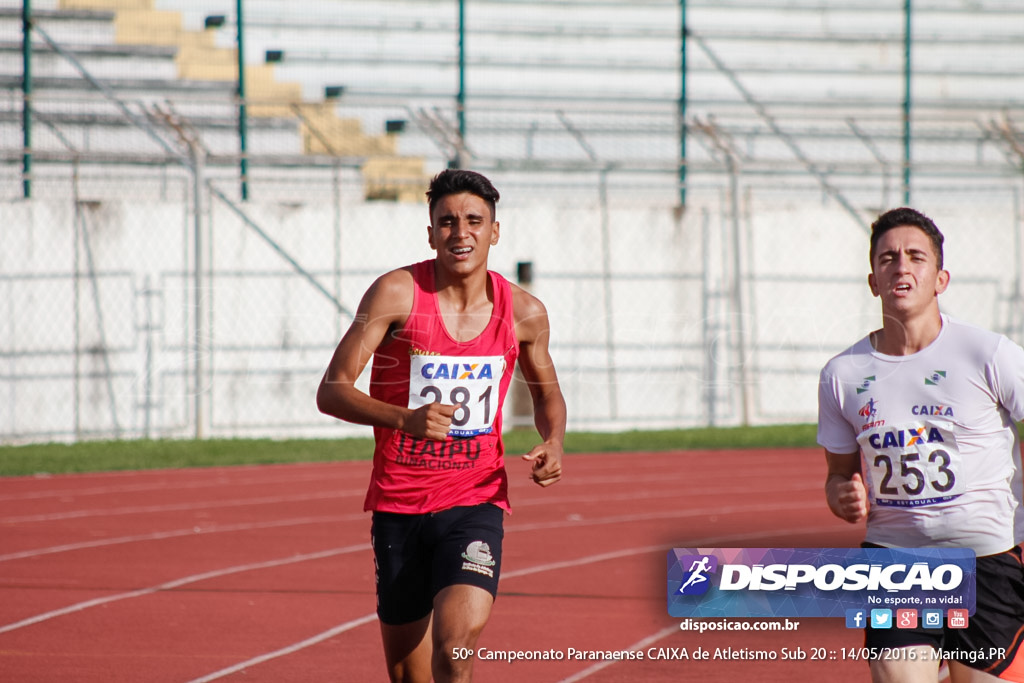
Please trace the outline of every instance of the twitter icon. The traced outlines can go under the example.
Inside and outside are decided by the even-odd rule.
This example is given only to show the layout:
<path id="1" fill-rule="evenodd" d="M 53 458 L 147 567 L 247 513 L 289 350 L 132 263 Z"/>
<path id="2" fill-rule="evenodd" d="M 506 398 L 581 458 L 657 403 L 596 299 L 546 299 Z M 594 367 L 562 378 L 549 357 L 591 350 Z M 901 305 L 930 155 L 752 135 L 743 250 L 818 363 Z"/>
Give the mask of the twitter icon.
<path id="1" fill-rule="evenodd" d="M 871 627 L 877 629 L 888 629 L 892 628 L 892 611 L 889 609 L 871 609 Z"/>

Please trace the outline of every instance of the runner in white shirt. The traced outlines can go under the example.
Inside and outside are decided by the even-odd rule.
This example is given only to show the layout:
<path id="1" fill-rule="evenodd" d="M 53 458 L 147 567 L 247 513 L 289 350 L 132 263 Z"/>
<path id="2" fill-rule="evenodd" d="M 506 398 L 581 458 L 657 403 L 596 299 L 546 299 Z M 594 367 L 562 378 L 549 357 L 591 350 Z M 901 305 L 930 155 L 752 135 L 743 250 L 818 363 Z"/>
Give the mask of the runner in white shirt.
<path id="1" fill-rule="evenodd" d="M 965 629 L 866 629 L 866 645 L 875 648 L 919 648 L 916 656 L 872 660 L 872 679 L 877 682 L 936 682 L 938 665 L 928 648 L 965 653 L 961 661 L 949 662 L 952 682 L 992 680 L 1024 681 L 1024 566 L 1021 561 L 1024 521 L 1020 442 L 1014 420 L 1024 420 L 1024 350 L 1005 337 L 941 315 L 937 298 L 949 284 L 949 273 L 942 269 L 942 236 L 932 221 L 915 210 L 903 208 L 885 213 L 872 225 L 870 289 L 882 302 L 883 326 L 828 362 L 820 375 L 818 443 L 825 448 L 828 466 L 825 496 L 833 513 L 852 523 L 867 519 L 866 545 L 894 547 L 969 547 L 978 555 L 977 611 Z"/>

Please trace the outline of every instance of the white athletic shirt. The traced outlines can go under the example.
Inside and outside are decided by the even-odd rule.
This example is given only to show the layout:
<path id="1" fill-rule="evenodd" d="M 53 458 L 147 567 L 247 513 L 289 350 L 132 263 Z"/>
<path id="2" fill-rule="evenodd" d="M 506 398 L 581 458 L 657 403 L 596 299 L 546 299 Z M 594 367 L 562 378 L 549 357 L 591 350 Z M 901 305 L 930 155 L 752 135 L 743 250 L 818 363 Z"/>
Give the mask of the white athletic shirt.
<path id="1" fill-rule="evenodd" d="M 1024 350 L 1004 336 L 943 316 L 941 332 L 927 348 L 908 356 L 890 356 L 875 352 L 867 336 L 829 361 L 820 374 L 818 444 L 836 454 L 859 453 L 870 502 L 866 541 L 892 547 L 946 546 L 972 548 L 980 556 L 1002 552 L 1024 541 L 1024 493 L 1022 489 L 1020 444 L 1014 420 L 1024 420 Z"/>

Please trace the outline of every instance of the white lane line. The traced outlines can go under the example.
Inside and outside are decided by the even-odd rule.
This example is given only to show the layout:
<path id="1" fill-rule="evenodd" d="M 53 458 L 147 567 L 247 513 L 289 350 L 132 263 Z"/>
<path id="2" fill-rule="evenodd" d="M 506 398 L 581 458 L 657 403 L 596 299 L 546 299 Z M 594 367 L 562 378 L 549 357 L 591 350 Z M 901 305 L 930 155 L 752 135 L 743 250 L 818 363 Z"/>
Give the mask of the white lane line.
<path id="1" fill-rule="evenodd" d="M 806 535 L 822 533 L 834 530 L 835 526 L 822 526 L 822 527 L 777 531 L 768 531 L 757 533 L 744 533 L 705 539 L 699 539 L 691 543 L 695 547 L 719 547 L 723 543 L 729 543 L 760 538 L 782 532 L 786 535 Z M 616 663 L 616 660 L 607 660 L 595 664 L 568 677 L 563 679 L 557 683 L 575 683 Z M 678 626 L 670 626 L 627 647 L 626 650 L 637 650 L 664 638 L 678 630 Z M 665 550 L 664 546 L 648 547 L 648 551 Z"/>
<path id="2" fill-rule="evenodd" d="M 821 527 L 792 530 L 776 531 L 768 531 L 757 533 L 743 533 L 706 539 L 699 539 L 692 542 L 694 547 L 722 547 L 721 544 L 760 538 L 777 533 L 783 533 L 787 535 L 808 535 L 822 533 L 834 530 L 834 525 Z M 618 662 L 614 660 L 606 660 L 594 664 L 562 680 L 557 683 L 576 683 Z M 673 625 L 662 630 L 626 647 L 625 650 L 639 650 L 672 634 L 679 630 L 679 626 Z M 656 550 L 666 551 L 665 546 L 650 546 L 645 549 L 637 548 L 636 552 L 652 552 Z M 618 553 L 609 553 L 608 555 L 618 555 Z M 533 573 L 530 571 L 521 573 Z"/>
<path id="3" fill-rule="evenodd" d="M 78 603 L 37 615 L 0 627 L 0 634 L 94 607 L 131 598 L 143 596 L 210 579 L 243 572 L 269 568 L 311 560 L 321 559 L 338 555 L 364 551 L 370 549 L 369 543 L 292 556 L 285 558 L 225 568 L 184 577 L 150 587 L 103 597 Z"/>
<path id="4" fill-rule="evenodd" d="M 500 579 L 510 579 L 542 572 L 576 567 L 588 564 L 659 551 L 667 552 L 669 548 L 664 545 L 654 545 L 641 547 L 617 550 L 586 557 L 534 566 L 506 572 L 502 571 L 500 575 Z"/>
<path id="5" fill-rule="evenodd" d="M 206 683 L 276 658 L 290 654 L 328 639 L 362 625 L 376 621 L 377 617 L 375 612 L 339 625 L 305 640 L 298 642 L 275 651 L 264 654 L 191 681 L 188 683 Z"/>
<path id="6" fill-rule="evenodd" d="M 347 460 L 349 461 L 330 461 L 298 463 L 258 463 L 210 466 L 187 466 L 177 467 L 171 466 L 147 469 L 99 470 L 68 473 L 56 473 L 42 472 L 14 477 L 11 479 L 34 479 L 45 480 L 71 478 L 80 479 L 131 479 L 165 477 L 179 475 L 186 478 L 197 474 L 202 477 L 209 476 L 223 476 L 224 472 L 260 471 L 271 468 L 317 469 L 348 465 L 369 464 L 369 461 Z"/>
<path id="7" fill-rule="evenodd" d="M 308 639 L 250 659 L 190 681 L 187 683 L 207 683 L 266 661 L 282 656 L 294 653 L 308 646 L 321 642 L 356 626 L 375 621 L 377 616 L 372 613 L 332 628 Z M 541 572 L 580 566 L 631 555 L 669 550 L 663 545 L 626 549 L 584 557 L 573 560 L 530 567 L 502 574 L 502 578 L 511 578 Z M 801 535 L 814 534 L 833 530 L 835 526 L 827 526 L 792 530 L 777 530 L 712 537 L 693 541 L 693 546 L 710 547 L 740 540 L 755 539 L 780 533 L 788 535 Z M 629 647 L 641 648 L 678 630 L 678 626 L 672 626 L 642 640 Z M 603 666 L 595 665 L 574 675 L 582 678 L 615 662 L 607 662 Z M 573 678 L 568 680 L 580 680 Z"/>
<path id="8" fill-rule="evenodd" d="M 172 491 L 222 487 L 271 485 L 282 483 L 300 483 L 310 481 L 322 481 L 329 478 L 322 473 L 308 473 L 302 472 L 269 480 L 264 477 L 252 477 L 234 479 L 223 474 L 200 481 L 189 481 L 177 482 L 171 479 L 150 483 L 110 485 L 79 489 L 66 488 L 5 494 L 0 494 L 0 502 L 34 500 L 49 498 L 74 498 L 87 496 L 154 491 Z M 603 474 L 596 472 L 569 479 L 562 483 L 567 487 L 586 486 L 602 483 L 621 483 L 621 476 L 617 474 Z M 749 469 L 724 475 L 714 475 L 718 478 L 726 477 L 732 481 L 739 479 L 760 479 L 769 474 L 780 475 L 778 467 L 765 467 L 768 463 L 758 460 L 759 470 Z M 671 472 L 636 475 L 629 481 L 641 483 L 674 481 L 679 478 L 688 478 L 692 475 L 685 472 Z M 803 468 L 792 467 L 794 471 L 804 472 Z M 77 474 L 69 476 L 80 477 L 85 474 Z M 358 492 L 364 493 L 365 489 Z"/>
<path id="9" fill-rule="evenodd" d="M 641 650 L 654 643 L 674 633 L 679 631 L 678 626 L 673 625 L 662 630 L 626 647 L 625 650 L 632 651 L 636 651 Z M 593 674 L 610 666 L 616 662 L 613 660 L 606 660 L 594 664 L 566 678 L 562 679 L 559 683 L 575 683 L 588 677 Z"/>
<path id="10" fill-rule="evenodd" d="M 364 489 L 332 491 L 281 496 L 193 502 L 148 506 L 133 506 L 129 507 L 84 509 L 24 516 L 0 518 L 0 524 L 10 524 L 53 521 L 91 517 L 132 515 L 137 514 L 170 512 L 256 505 L 277 504 L 285 502 L 298 502 L 336 498 L 348 498 L 366 495 Z M 550 504 L 601 502 L 606 501 L 662 498 L 681 495 L 677 489 L 660 493 L 647 492 L 639 495 L 633 494 L 615 494 L 607 496 L 583 496 L 572 498 L 547 499 L 537 498 L 516 503 L 515 507 L 525 507 Z M 720 494 L 725 495 L 743 493 L 746 489 L 741 488 L 701 489 L 700 495 Z M 819 486 L 815 485 L 801 488 L 795 490 L 810 490 Z"/>
<path id="11" fill-rule="evenodd" d="M 785 469 L 762 467 L 761 468 L 738 471 L 729 471 L 717 474 L 701 476 L 701 484 L 706 480 L 727 480 L 731 482 L 746 480 L 762 481 L 767 477 L 775 477 L 784 478 L 790 473 L 802 475 L 806 474 L 806 467 L 794 467 Z M 575 475 L 560 481 L 559 485 L 562 489 L 588 487 L 598 484 L 623 484 L 622 472 L 605 474 L 601 473 Z M 695 476 L 684 469 L 683 470 L 660 473 L 630 475 L 627 483 L 677 483 L 681 481 L 692 484 Z"/>
<path id="12" fill-rule="evenodd" d="M 662 552 L 667 553 L 670 547 L 663 544 L 653 545 L 612 551 L 580 558 L 541 565 L 501 573 L 501 579 L 507 579 L 547 571 L 570 568 L 629 556 L 654 552 Z M 823 533 L 835 530 L 833 525 L 791 530 L 755 532 L 745 532 L 724 536 L 718 536 L 690 541 L 690 547 L 721 547 L 721 544 L 761 538 L 779 533 L 787 535 L 805 535 Z"/>
<path id="13" fill-rule="evenodd" d="M 272 479 L 251 477 L 238 479 L 221 475 L 200 481 L 177 482 L 169 480 L 147 483 L 99 486 L 88 488 L 61 488 L 0 495 L 0 502 L 34 500 L 49 498 L 75 498 L 87 496 L 158 491 L 172 492 L 205 488 L 252 486 L 266 485 L 273 486 L 285 483 L 302 483 L 312 481 L 324 481 L 326 477 L 321 473 L 300 473 L 287 476 L 276 477 Z"/>
<path id="14" fill-rule="evenodd" d="M 233 573 L 287 564 L 343 552 L 353 552 L 370 549 L 367 544 L 341 549 L 227 569 L 184 578 L 154 587 L 85 602 L 31 618 L 0 628 L 1 633 L 59 616 L 115 601 L 140 596 L 190 583 Z M 684 511 L 677 510 L 636 515 L 622 515 L 578 521 L 564 521 L 518 526 L 508 531 L 523 531 L 547 528 L 560 528 L 609 524 L 656 519 L 677 518 L 716 514 L 720 515 L 750 511 L 816 509 L 821 506 L 814 504 L 790 504 L 768 506 L 760 505 L 721 507 Z M 258 663 L 289 654 L 376 619 L 375 614 L 369 614 L 306 640 L 227 669 L 219 677 Z M 595 555 L 575 560 L 534 567 L 506 573 L 506 579 L 528 574 L 578 566 L 644 552 L 665 551 L 665 546 L 648 546 Z M 781 532 L 767 531 L 755 535 L 745 534 L 692 541 L 695 547 L 725 542 L 729 539 L 754 538 Z M 787 534 L 817 532 L 834 530 L 834 525 L 802 532 L 786 531 Z M 276 522 L 258 526 L 280 526 L 290 522 Z M 363 519 L 366 515 L 352 515 L 347 519 Z M 251 525 L 236 525 L 243 528 Z"/>
<path id="15" fill-rule="evenodd" d="M 677 487 L 660 491 L 645 490 L 638 492 L 628 492 L 605 495 L 582 495 L 574 497 L 567 496 L 558 498 L 558 504 L 577 504 L 598 503 L 629 500 L 653 500 L 667 498 L 679 498 L 683 495 L 718 496 L 740 496 L 749 495 L 750 487 L 713 488 L 703 488 L 693 491 L 682 491 Z M 548 504 L 549 500 L 542 496 L 523 500 L 519 499 L 513 500 L 513 511 L 520 508 Z M 806 491 L 818 491 L 822 488 L 819 482 L 798 486 L 787 487 L 787 492 Z"/>
<path id="16" fill-rule="evenodd" d="M 362 513 L 338 516 L 303 517 L 252 523 L 243 523 L 227 525 L 212 525 L 204 527 L 191 527 L 180 529 L 80 542 L 21 551 L 0 555 L 0 562 L 85 549 L 96 548 L 130 543 L 218 533 L 227 533 L 243 531 L 315 524 L 359 521 L 368 519 L 368 514 Z"/>
<path id="17" fill-rule="evenodd" d="M 0 502 L 152 491 L 168 491 L 229 486 L 244 486 L 290 482 L 321 481 L 332 476 L 343 478 L 348 475 L 343 471 L 355 467 L 369 469 L 369 461 L 354 461 L 342 463 L 312 463 L 324 471 L 308 472 L 308 467 L 301 464 L 285 465 L 274 468 L 274 478 L 251 476 L 240 479 L 225 475 L 222 467 L 210 472 L 210 477 L 197 481 L 177 481 L 177 475 L 193 471 L 197 468 L 145 470 L 131 470 L 115 472 L 89 472 L 64 475 L 28 475 L 25 479 L 34 479 L 32 485 L 41 482 L 65 484 L 71 476 L 77 480 L 92 478 L 115 478 L 136 479 L 162 476 L 166 479 L 149 483 L 108 484 L 86 488 L 62 488 L 16 493 L 0 493 Z M 779 473 L 779 465 L 797 467 L 793 458 L 788 457 L 759 458 L 756 464 L 764 470 L 747 470 L 729 474 L 730 478 L 741 477 L 756 478 Z M 602 482 L 621 483 L 621 476 L 613 473 L 603 474 L 597 466 L 592 473 L 564 480 L 563 485 L 569 487 L 576 485 L 587 486 Z M 664 481 L 690 475 L 684 473 L 670 472 L 640 475 L 639 481 Z M 230 467 L 232 476 L 241 471 L 253 471 L 269 469 L 267 465 L 240 465 Z M 661 460 L 653 461 L 647 459 L 630 465 L 633 467 L 663 467 Z M 689 452 L 671 453 L 671 457 L 685 457 Z M 601 457 L 606 454 L 589 454 L 585 457 Z M 608 464 L 617 471 L 621 464 Z M 12 481 L 9 488 L 16 486 Z"/>
<path id="18" fill-rule="evenodd" d="M 770 512 L 812 510 L 820 510 L 824 507 L 818 502 L 805 502 L 803 503 L 757 504 L 709 507 L 694 510 L 678 509 L 661 512 L 642 513 L 589 519 L 571 520 L 572 521 L 561 520 L 518 525 L 508 525 L 505 529 L 505 533 L 569 527 L 576 527 L 668 519 L 707 516 L 719 517 L 731 514 L 753 512 Z M 841 528 L 838 522 L 834 528 Z"/>
<path id="19" fill-rule="evenodd" d="M 298 518 L 266 522 L 204 527 L 193 527 L 168 531 L 81 542 L 28 550 L 0 555 L 0 562 L 84 549 L 96 548 L 135 542 L 140 542 L 214 533 L 224 533 L 285 526 L 323 523 L 359 521 L 368 519 L 367 513 L 356 513 L 351 515 Z M 822 507 L 817 504 L 798 504 L 767 506 L 763 504 L 744 506 L 719 507 L 694 510 L 677 510 L 655 513 L 575 520 L 566 520 L 529 524 L 506 524 L 505 533 L 643 521 L 658 519 L 671 519 L 710 515 L 723 515 L 756 511 L 769 511 L 816 509 Z"/>
<path id="20" fill-rule="evenodd" d="M 300 494 L 296 495 L 193 502 L 150 506 L 137 506 L 116 508 L 75 510 L 65 512 L 13 517 L 0 518 L 0 524 L 40 522 L 82 518 L 185 511 L 232 507 L 241 507 L 329 499 L 337 499 L 365 495 L 365 489 L 348 491 L 328 491 L 312 494 Z"/>

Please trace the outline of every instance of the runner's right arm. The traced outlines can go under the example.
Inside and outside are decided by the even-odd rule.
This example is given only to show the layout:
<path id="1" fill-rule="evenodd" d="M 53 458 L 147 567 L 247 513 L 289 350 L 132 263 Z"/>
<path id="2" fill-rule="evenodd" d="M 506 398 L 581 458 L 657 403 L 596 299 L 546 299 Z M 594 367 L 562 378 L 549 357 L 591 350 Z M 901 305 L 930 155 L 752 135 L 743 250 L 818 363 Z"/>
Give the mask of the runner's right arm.
<path id="1" fill-rule="evenodd" d="M 355 318 L 336 349 L 317 391 L 317 407 L 322 412 L 347 422 L 402 430 L 416 437 L 442 440 L 447 437 L 452 417 L 458 406 L 446 406 L 439 403 L 428 404 L 415 410 L 377 400 L 355 387 L 355 383 L 376 350 L 385 340 L 391 331 L 404 324 L 412 309 L 413 287 L 411 273 L 404 269 L 389 272 L 377 279 L 366 292 L 358 307 Z"/>
<path id="2" fill-rule="evenodd" d="M 868 496 L 861 472 L 861 462 L 859 452 L 840 454 L 825 450 L 828 472 L 825 485 L 826 498 L 829 507 L 836 516 L 850 523 L 856 523 L 867 517 L 868 507 Z"/>

